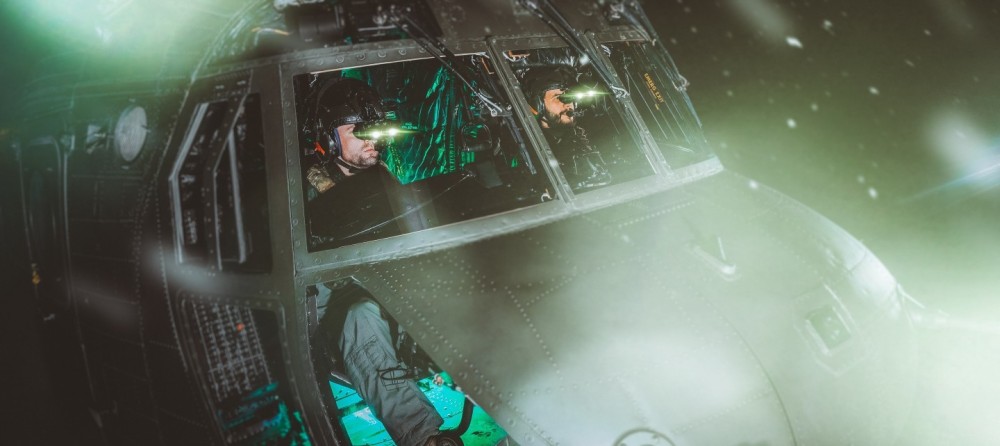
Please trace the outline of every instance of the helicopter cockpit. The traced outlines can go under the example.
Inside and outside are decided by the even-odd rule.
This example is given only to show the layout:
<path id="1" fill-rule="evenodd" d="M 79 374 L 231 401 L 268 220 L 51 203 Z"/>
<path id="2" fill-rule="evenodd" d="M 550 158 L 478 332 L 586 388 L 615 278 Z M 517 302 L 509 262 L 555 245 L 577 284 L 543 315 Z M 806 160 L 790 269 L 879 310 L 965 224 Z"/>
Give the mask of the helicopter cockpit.
<path id="1" fill-rule="evenodd" d="M 312 250 L 326 249 L 396 235 L 506 211 L 554 199 L 554 190 L 540 169 L 538 157 L 511 116 L 493 116 L 475 99 L 470 89 L 480 85 L 497 95 L 495 68 L 485 55 L 468 55 L 456 59 L 454 67 L 470 74 L 469 86 L 435 60 L 426 59 L 296 76 L 295 84 L 300 122 L 306 123 L 300 136 L 304 144 L 302 167 L 307 170 L 321 168 L 328 174 L 342 165 L 328 161 L 330 157 L 319 142 L 325 135 L 317 135 L 310 122 L 310 94 L 319 86 L 344 78 L 359 79 L 379 93 L 387 118 L 364 130 L 354 129 L 355 136 L 373 144 L 379 152 L 381 162 L 364 171 L 345 172 L 348 176 L 327 191 L 308 181 L 303 184 L 310 232 L 309 245 Z"/>
<path id="2" fill-rule="evenodd" d="M 493 58 L 487 51 L 443 58 L 422 58 L 298 74 L 293 77 L 303 176 L 302 195 L 306 210 L 308 249 L 312 252 L 400 235 L 562 199 L 567 189 L 572 196 L 623 183 L 712 158 L 700 135 L 696 116 L 686 109 L 686 97 L 668 71 L 656 66 L 655 51 L 641 40 L 623 40 L 602 42 L 601 48 L 625 88 L 610 86 L 597 72 L 594 61 L 565 46 L 545 44 L 535 48 L 514 48 L 498 51 L 501 57 Z M 318 91 L 341 79 L 355 79 L 376 91 L 385 119 L 356 128 L 354 135 L 373 144 L 378 152 L 379 164 L 364 172 L 344 170 L 324 141 L 331 139 L 330 129 L 317 129 L 315 112 Z M 343 170 L 345 175 L 332 190 L 315 185 L 315 174 L 342 176 L 337 170 Z M 505 90 L 501 75 L 515 80 L 515 91 Z"/>
<path id="3" fill-rule="evenodd" d="M 414 324 L 372 287 L 363 264 L 454 240 L 465 243 L 660 190 L 713 169 L 684 169 L 714 159 L 701 134 L 697 118 L 684 93 L 685 82 L 645 34 L 634 28 L 619 27 L 586 37 L 592 51 L 581 51 L 579 42 L 558 36 L 442 39 L 396 23 L 412 39 L 362 42 L 340 52 L 309 50 L 284 65 L 285 93 L 293 99 L 294 120 L 286 120 L 286 131 L 293 131 L 299 182 L 292 189 L 292 202 L 304 218 L 304 238 L 295 240 L 296 247 L 304 245 L 304 291 L 309 323 L 310 354 L 324 397 L 324 405 L 335 431 L 357 443 L 372 442 L 365 432 L 382 429 L 364 404 L 377 405 L 352 389 L 353 383 L 343 378 L 346 354 L 338 344 L 345 318 L 358 302 L 373 301 L 391 331 Z M 452 399 L 452 408 L 466 397 L 454 383 L 441 387 L 438 376 L 448 383 L 448 363 L 437 364 L 423 349 L 440 347 L 403 335 L 412 344 L 393 353 L 410 355 L 400 363 L 416 367 L 406 375 L 438 407 L 435 395 Z M 358 116 L 334 121 L 319 110 L 338 105 L 325 102 L 330 90 L 349 85 Z M 491 433 L 490 442 L 506 434 L 480 407 L 455 412 L 436 407 L 448 427 L 466 414 L 476 414 L 478 430 Z M 362 144 L 370 160 L 373 151 L 378 162 L 360 164 L 346 153 L 350 144 Z M 445 35 L 455 36 L 454 23 L 443 23 Z"/>
<path id="4" fill-rule="evenodd" d="M 650 48 L 636 39 L 603 42 L 603 53 L 618 70 L 624 93 L 605 83 L 591 60 L 551 38 L 526 49 L 515 44 L 441 58 L 403 57 L 382 63 L 303 72 L 292 75 L 307 248 L 311 254 L 371 242 L 464 222 L 544 206 L 542 214 L 557 215 L 591 191 L 639 189 L 636 182 L 662 182 L 663 174 L 713 157 L 702 145 L 693 114 L 684 109 L 683 94 L 673 87 L 663 71 L 653 68 L 646 53 Z M 325 397 L 330 424 L 353 442 L 363 443 L 386 438 L 385 430 L 341 370 L 326 362 L 341 355 L 335 347 L 349 303 L 375 299 L 363 281 L 325 265 L 305 289 L 312 311 L 311 354 Z M 438 409 L 449 430 L 469 423 L 457 419 L 475 416 L 474 430 L 491 433 L 484 445 L 507 435 L 480 407 L 473 406 L 444 370 L 404 333 L 410 355 L 403 365 L 423 364 L 405 373 Z M 334 130 L 318 111 L 325 91 L 347 84 L 374 93 L 361 108 L 374 110 L 369 118 Z M 361 166 L 344 160 L 348 137 L 364 141 L 377 153 L 378 163 Z M 402 326 L 384 309 L 381 316 L 392 327 Z M 414 49 L 401 44 L 394 48 L 399 57 Z M 564 108 L 553 110 L 554 99 Z"/>

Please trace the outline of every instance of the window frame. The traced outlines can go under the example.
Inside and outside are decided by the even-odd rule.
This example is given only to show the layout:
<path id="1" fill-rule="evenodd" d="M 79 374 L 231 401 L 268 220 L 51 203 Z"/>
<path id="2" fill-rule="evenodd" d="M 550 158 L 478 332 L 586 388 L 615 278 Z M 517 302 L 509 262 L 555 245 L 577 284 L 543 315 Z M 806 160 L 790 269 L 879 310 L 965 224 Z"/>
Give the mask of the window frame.
<path id="1" fill-rule="evenodd" d="M 181 148 L 174 162 L 174 166 L 169 178 L 173 211 L 175 246 L 178 264 L 209 266 L 213 269 L 221 269 L 221 262 L 218 249 L 217 219 L 216 215 L 217 203 L 217 193 L 215 183 L 215 171 L 226 145 L 235 122 L 237 105 L 233 103 L 237 100 L 234 96 L 224 98 L 208 98 L 195 104 L 190 123 L 186 128 Z M 202 126 L 210 106 L 219 103 L 225 103 L 225 110 L 220 120 L 227 135 L 225 138 L 213 138 L 209 143 L 208 149 L 194 169 L 200 170 L 199 183 L 193 187 L 201 190 L 201 202 L 203 206 L 201 220 L 197 223 L 205 242 L 205 258 L 200 260 L 193 257 L 185 243 L 185 228 L 183 216 L 184 208 L 181 198 L 181 185 L 180 174 L 197 136 L 203 130 Z"/>
<path id="2" fill-rule="evenodd" d="M 236 228 L 237 248 L 238 253 L 236 263 L 241 264 L 247 261 L 248 255 L 246 243 L 246 236 L 243 221 L 242 193 L 236 156 L 235 137 L 235 120 L 229 131 L 222 149 L 219 153 L 215 162 L 216 166 L 213 170 L 213 179 L 212 183 L 213 193 L 213 206 L 216 211 L 213 215 L 217 256 L 219 269 L 223 269 L 225 261 L 223 257 L 221 221 L 217 218 L 219 206 L 219 193 L 218 182 L 219 168 L 225 156 L 229 156 L 228 166 L 233 197 L 233 217 Z M 242 111 L 246 96 L 244 96 L 240 107 Z"/>
<path id="3" fill-rule="evenodd" d="M 411 40 L 359 44 L 348 48 L 307 50 L 279 60 L 283 121 L 285 167 L 290 209 L 293 251 L 293 268 L 305 274 L 317 273 L 389 258 L 397 258 L 458 245 L 559 220 L 574 214 L 612 205 L 675 187 L 722 170 L 716 158 L 684 172 L 670 170 L 630 100 L 623 101 L 623 118 L 631 123 L 640 150 L 650 161 L 653 171 L 651 175 L 579 194 L 573 194 L 537 124 L 528 124 L 527 103 L 508 64 L 499 62 L 506 50 L 567 46 L 560 37 L 553 35 L 510 38 L 487 38 L 483 40 L 442 40 L 456 55 L 483 54 L 496 61 L 498 84 L 510 105 L 516 121 L 540 163 L 539 174 L 543 172 L 555 189 L 556 200 L 395 236 L 309 253 L 302 183 L 306 181 L 303 173 L 299 135 L 299 121 L 294 100 L 296 96 L 293 79 L 298 75 L 425 59 L 433 57 Z M 595 42 L 642 39 L 638 33 L 623 27 L 589 37 Z"/>
<path id="4" fill-rule="evenodd" d="M 238 266 L 247 262 L 250 256 L 245 223 L 243 193 L 240 182 L 234 130 L 249 96 L 261 93 L 246 88 L 249 83 L 249 75 L 241 75 L 203 81 L 192 90 L 197 91 L 197 87 L 229 81 L 235 85 L 235 89 L 203 95 L 192 94 L 196 102 L 192 102 L 189 123 L 185 128 L 180 146 L 168 179 L 172 213 L 174 246 L 177 263 L 185 266 L 206 267 L 213 271 L 227 271 L 250 274 L 262 273 L 266 271 L 244 271 Z M 196 169 L 200 172 L 199 183 L 195 186 L 201 193 L 202 216 L 198 226 L 205 241 L 205 258 L 200 258 L 189 255 L 190 248 L 185 244 L 184 208 L 181 198 L 181 171 L 198 134 L 207 133 L 225 136 L 213 136 Z M 223 258 L 221 222 L 218 213 L 220 205 L 220 192 L 218 177 L 221 168 L 228 169 L 232 189 L 233 209 L 237 253 L 234 267 L 226 266 L 234 262 Z M 217 129 L 202 129 L 209 106 L 220 103 L 226 104 Z M 258 111 L 263 121 L 264 115 L 263 104 L 259 99 L 258 104 L 262 109 Z M 226 154 L 229 158 L 227 166 L 222 166 Z M 271 233 L 266 236 L 270 244 Z"/>
<path id="5" fill-rule="evenodd" d="M 302 195 L 302 182 L 306 181 L 302 172 L 299 139 L 299 120 L 296 112 L 294 78 L 303 74 L 328 72 L 345 69 L 432 59 L 431 55 L 412 40 L 396 41 L 354 45 L 353 50 L 332 55 L 328 52 L 304 52 L 305 59 L 288 62 L 281 67 L 281 76 L 284 116 L 288 181 L 293 224 L 293 241 L 297 258 L 296 267 L 301 269 L 308 265 L 355 264 L 394 253 L 425 249 L 429 246 L 440 246 L 458 243 L 488 229 L 479 230 L 472 227 L 491 228 L 494 233 L 496 226 L 521 225 L 548 219 L 553 215 L 565 215 L 565 199 L 558 199 L 498 213 L 446 224 L 422 230 L 330 249 L 308 252 L 305 210 L 305 199 Z M 495 59 L 486 42 L 463 41 L 446 43 L 455 54 L 461 56 L 479 54 Z M 537 170 L 558 191 L 550 173 L 549 159 L 541 154 L 535 142 L 525 131 L 525 142 L 542 167 Z M 496 80 L 502 94 L 509 94 L 504 77 L 498 71 Z M 507 225 L 492 221 L 499 216 L 504 216 Z M 550 209 L 540 211 L 539 207 Z"/>
<path id="6" fill-rule="evenodd" d="M 646 178 L 662 176 L 667 173 L 666 164 L 656 149 L 651 151 L 647 128 L 640 126 L 636 119 L 637 113 L 630 99 L 609 99 L 612 103 L 612 107 L 619 115 L 627 135 L 635 144 L 640 158 L 645 158 L 649 168 L 649 174 L 589 190 L 574 191 L 561 168 L 555 168 L 558 172 L 558 180 L 571 201 L 577 202 L 583 197 L 595 195 L 605 195 L 598 192 L 607 189 L 615 190 L 625 185 L 633 184 Z M 532 108 L 531 102 L 524 94 L 522 87 L 517 80 L 510 94 L 516 96 L 514 108 L 522 111 L 521 120 L 528 132 L 534 134 L 547 156 L 547 161 L 558 167 L 559 161 L 536 119 L 526 112 Z M 561 37 L 554 36 L 549 38 L 519 38 L 493 41 L 493 46 L 499 54 L 506 54 L 513 51 L 534 51 L 570 47 Z M 502 69 L 510 79 L 518 79 L 509 62 L 504 61 Z M 620 83 L 616 72 L 615 79 Z"/>
<path id="7" fill-rule="evenodd" d="M 700 119 L 690 102 L 690 99 L 686 92 L 679 92 L 687 97 L 686 106 L 681 108 L 681 104 L 671 103 L 671 107 L 677 107 L 678 111 L 690 115 L 686 118 L 698 125 L 693 127 L 689 122 L 678 120 L 675 124 L 678 130 L 684 133 L 686 144 L 679 141 L 662 143 L 677 148 L 702 152 L 705 160 L 715 158 L 716 154 L 712 151 L 705 138 Z M 666 48 L 653 47 L 651 43 L 635 30 L 617 32 L 605 32 L 598 36 L 597 45 L 624 43 L 637 43 L 643 46 L 643 52 L 661 51 L 666 52 Z M 672 172 L 682 170 L 690 164 L 674 166 L 668 162 L 662 152 L 667 149 L 657 142 L 638 107 L 633 97 L 627 102 L 627 106 L 636 118 L 643 132 L 648 138 L 648 145 L 657 152 L 663 164 Z M 618 70 L 611 58 L 601 51 L 601 59 L 614 70 L 616 78 L 621 80 Z M 668 101 L 673 102 L 673 93 L 670 93 L 671 97 Z M 683 77 L 676 70 L 673 74 Z M 699 136 L 702 141 L 695 141 Z M 669 53 L 664 56 L 669 58 Z"/>

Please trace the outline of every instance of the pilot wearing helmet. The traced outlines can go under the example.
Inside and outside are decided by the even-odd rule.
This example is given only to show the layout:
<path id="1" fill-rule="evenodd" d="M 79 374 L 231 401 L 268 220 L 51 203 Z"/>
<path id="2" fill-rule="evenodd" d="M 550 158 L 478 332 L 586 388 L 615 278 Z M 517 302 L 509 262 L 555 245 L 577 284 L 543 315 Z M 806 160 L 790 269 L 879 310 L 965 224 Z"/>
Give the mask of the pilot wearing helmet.
<path id="1" fill-rule="evenodd" d="M 359 80 L 347 78 L 337 78 L 329 81 L 320 88 L 317 94 L 315 111 L 313 115 L 312 128 L 316 140 L 312 149 L 317 161 L 307 171 L 307 179 L 316 192 L 322 193 L 326 192 L 348 177 L 379 164 L 379 148 L 369 129 L 375 128 L 384 122 L 386 115 L 382 107 L 381 98 L 369 85 Z"/>
<path id="2" fill-rule="evenodd" d="M 312 145 L 306 149 L 306 208 L 311 248 L 355 243 L 388 235 L 395 227 L 385 222 L 391 221 L 392 210 L 387 198 L 387 191 L 399 182 L 387 171 L 379 159 L 391 132 L 387 125 L 385 112 L 380 95 L 364 81 L 348 78 L 334 78 L 326 81 L 317 89 L 310 106 L 309 115 L 303 132 L 313 139 Z"/>
<path id="3" fill-rule="evenodd" d="M 313 337 L 317 355 L 324 357 L 318 363 L 318 376 L 324 376 L 333 368 L 345 372 L 355 389 L 385 426 L 386 430 L 397 444 L 403 446 L 444 445 L 440 429 L 443 420 L 408 372 L 409 367 L 400 360 L 398 352 L 404 333 L 386 317 L 382 309 L 364 289 L 352 283 L 326 283 L 311 289 L 316 298 L 319 328 Z M 311 199 L 307 206 L 311 235 L 327 233 L 341 237 L 371 227 L 373 219 L 364 216 L 372 213 L 373 202 L 384 199 L 384 185 L 393 180 L 384 168 L 378 168 L 382 136 L 386 114 L 379 94 L 365 82 L 347 78 L 335 78 L 323 84 L 317 91 L 308 130 L 316 141 L 307 155 L 315 161 L 306 171 Z"/>
<path id="4" fill-rule="evenodd" d="M 522 77 L 522 87 L 543 132 L 574 191 L 579 191 L 606 185 L 612 183 L 612 177 L 599 153 L 594 149 L 583 128 L 578 125 L 577 118 L 581 112 L 577 109 L 580 95 L 587 95 L 577 87 L 576 72 L 565 66 L 560 66 L 553 69 L 548 67 L 537 67 L 529 69 Z"/>

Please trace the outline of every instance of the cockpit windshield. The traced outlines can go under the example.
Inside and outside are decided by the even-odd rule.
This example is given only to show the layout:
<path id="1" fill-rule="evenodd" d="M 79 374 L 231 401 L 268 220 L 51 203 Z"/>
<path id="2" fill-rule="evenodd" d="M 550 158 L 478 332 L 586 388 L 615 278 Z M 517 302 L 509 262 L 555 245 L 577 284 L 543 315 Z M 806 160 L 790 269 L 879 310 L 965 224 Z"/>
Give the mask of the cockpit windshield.
<path id="1" fill-rule="evenodd" d="M 662 59 L 667 55 L 647 42 L 610 42 L 604 45 L 612 64 L 658 147 L 672 169 L 708 159 L 714 156 L 708 148 L 696 115 L 685 92 L 687 81 Z"/>
<path id="2" fill-rule="evenodd" d="M 641 143 L 628 125 L 620 102 L 616 100 L 612 91 L 597 74 L 591 61 L 568 48 L 548 48 L 507 52 L 507 57 L 520 85 L 531 111 L 573 191 L 579 193 L 654 174 L 651 163 L 640 149 Z"/>
<path id="3" fill-rule="evenodd" d="M 537 204 L 555 198 L 555 192 L 545 176 L 533 149 L 510 117 L 494 117 L 476 98 L 475 93 L 437 60 L 427 59 L 295 76 L 294 80 L 300 136 L 309 251 L 316 251 L 397 235 Z M 482 54 L 457 57 L 450 62 L 479 90 L 501 98 L 492 60 Z"/>

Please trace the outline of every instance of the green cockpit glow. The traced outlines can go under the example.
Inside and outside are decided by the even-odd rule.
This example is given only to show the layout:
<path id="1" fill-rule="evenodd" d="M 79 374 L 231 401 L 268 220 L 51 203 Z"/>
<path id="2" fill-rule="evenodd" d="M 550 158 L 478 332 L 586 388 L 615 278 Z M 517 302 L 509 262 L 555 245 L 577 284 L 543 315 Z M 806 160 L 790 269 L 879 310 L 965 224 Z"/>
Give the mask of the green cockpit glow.
<path id="1" fill-rule="evenodd" d="M 480 112 L 480 107 L 466 87 L 447 70 L 434 61 L 421 61 L 408 64 L 409 77 L 400 87 L 399 97 L 389 99 L 397 104 L 392 114 L 398 121 L 392 124 L 397 129 L 394 135 L 389 128 L 371 135 L 374 139 L 391 137 L 390 143 L 382 158 L 389 170 L 403 185 L 445 174 L 461 171 L 464 166 L 474 161 L 475 156 L 467 156 L 469 140 L 474 138 L 462 131 Z"/>
<path id="2" fill-rule="evenodd" d="M 330 381 L 331 388 L 342 423 L 353 445 L 383 445 L 387 446 L 395 444 L 389 436 L 382 424 L 353 389 L 334 381 Z M 418 385 L 444 420 L 441 430 L 453 429 L 460 423 L 465 396 L 446 373 L 441 373 L 444 383 L 440 385 L 433 383 L 433 376 L 418 380 Z M 482 408 L 475 406 L 470 427 L 461 437 L 465 446 L 493 446 L 508 435 Z"/>
<path id="3" fill-rule="evenodd" d="M 396 137 L 407 132 L 397 127 L 389 126 L 366 129 L 362 132 L 354 131 L 355 136 L 361 139 L 379 142 L 388 142 L 392 140 Z"/>
<path id="4" fill-rule="evenodd" d="M 289 408 L 280 392 L 278 382 L 272 382 L 249 393 L 233 405 L 225 409 L 219 409 L 217 413 L 228 441 L 237 438 L 249 444 L 284 444 L 300 446 L 308 446 L 312 444 L 300 412 Z"/>

